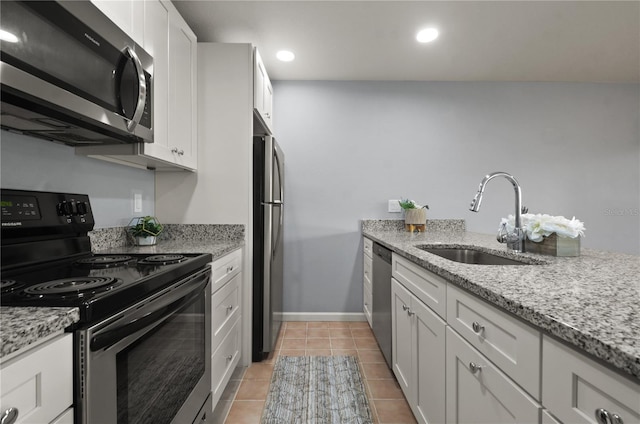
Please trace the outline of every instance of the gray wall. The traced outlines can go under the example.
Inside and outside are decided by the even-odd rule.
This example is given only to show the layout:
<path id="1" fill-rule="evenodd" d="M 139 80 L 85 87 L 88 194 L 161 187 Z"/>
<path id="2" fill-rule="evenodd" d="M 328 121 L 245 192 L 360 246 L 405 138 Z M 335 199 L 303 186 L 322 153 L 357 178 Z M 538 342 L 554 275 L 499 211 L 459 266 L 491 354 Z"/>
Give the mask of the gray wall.
<path id="1" fill-rule="evenodd" d="M 513 187 L 505 180 L 494 180 L 487 186 L 481 210 L 476 214 L 467 209 L 484 174 L 498 170 L 513 173 L 523 188 L 523 202 L 531 212 L 576 217 L 587 225 L 582 247 L 638 254 L 640 250 L 640 187 L 639 84 L 554 83 L 368 82 L 275 81 L 274 86 L 274 128 L 286 156 L 285 275 L 285 312 L 357 312 L 362 310 L 362 251 L 359 220 L 363 218 L 401 218 L 400 214 L 387 213 L 387 200 L 407 197 L 430 205 L 429 218 L 464 218 L 470 231 L 494 234 L 502 217 L 514 212 Z"/>
<path id="2" fill-rule="evenodd" d="M 1 188 L 77 193 L 89 195 L 96 223 L 95 228 L 102 228 L 127 225 L 133 216 L 154 215 L 155 188 L 153 172 L 134 168 L 75 155 L 73 148 L 63 145 L 5 131 L 0 131 L 1 161 Z M 133 192 L 143 194 L 143 207 L 141 213 L 133 213 Z"/>

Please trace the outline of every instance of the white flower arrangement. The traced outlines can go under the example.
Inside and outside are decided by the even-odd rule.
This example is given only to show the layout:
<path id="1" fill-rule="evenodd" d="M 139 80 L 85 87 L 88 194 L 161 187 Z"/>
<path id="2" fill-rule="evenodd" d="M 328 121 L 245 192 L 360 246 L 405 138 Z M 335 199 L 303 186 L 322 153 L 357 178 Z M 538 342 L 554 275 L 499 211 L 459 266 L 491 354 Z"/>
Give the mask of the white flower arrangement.
<path id="1" fill-rule="evenodd" d="M 584 235 L 585 228 L 584 223 L 578 220 L 574 217 L 570 220 L 562 216 L 551 216 L 547 214 L 522 214 L 521 219 L 522 226 L 526 233 L 527 238 L 534 242 L 542 242 L 544 237 L 556 233 L 559 237 L 568 238 L 576 238 Z M 506 218 L 502 218 L 500 228 L 506 224 L 507 231 L 512 232 L 515 226 L 515 219 L 513 215 L 510 215 Z"/>

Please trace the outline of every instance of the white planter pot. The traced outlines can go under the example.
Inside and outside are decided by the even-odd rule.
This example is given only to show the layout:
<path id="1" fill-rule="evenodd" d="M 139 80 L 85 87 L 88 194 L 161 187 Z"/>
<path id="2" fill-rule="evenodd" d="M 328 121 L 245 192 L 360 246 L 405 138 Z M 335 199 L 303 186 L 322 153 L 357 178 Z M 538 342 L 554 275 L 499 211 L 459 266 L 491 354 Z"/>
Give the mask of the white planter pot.
<path id="1" fill-rule="evenodd" d="M 144 246 L 155 245 L 156 243 L 156 237 L 154 236 L 150 236 L 148 237 L 136 237 L 136 244 L 139 246 Z"/>

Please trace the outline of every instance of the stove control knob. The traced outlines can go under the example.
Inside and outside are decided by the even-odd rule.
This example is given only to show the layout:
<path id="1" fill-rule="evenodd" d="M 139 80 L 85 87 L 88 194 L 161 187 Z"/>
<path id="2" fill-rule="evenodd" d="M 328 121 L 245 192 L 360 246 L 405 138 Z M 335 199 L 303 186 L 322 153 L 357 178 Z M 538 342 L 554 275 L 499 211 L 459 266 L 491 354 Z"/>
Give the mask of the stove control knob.
<path id="1" fill-rule="evenodd" d="M 66 201 L 62 201 L 64 202 L 58 204 L 57 207 L 58 215 L 62 216 L 65 215 L 69 216 L 72 215 L 74 207 L 73 208 L 72 203 Z"/>
<path id="2" fill-rule="evenodd" d="M 88 210 L 87 203 L 85 202 L 79 202 L 76 204 L 77 208 L 77 214 L 79 215 L 83 215 L 87 214 Z"/>

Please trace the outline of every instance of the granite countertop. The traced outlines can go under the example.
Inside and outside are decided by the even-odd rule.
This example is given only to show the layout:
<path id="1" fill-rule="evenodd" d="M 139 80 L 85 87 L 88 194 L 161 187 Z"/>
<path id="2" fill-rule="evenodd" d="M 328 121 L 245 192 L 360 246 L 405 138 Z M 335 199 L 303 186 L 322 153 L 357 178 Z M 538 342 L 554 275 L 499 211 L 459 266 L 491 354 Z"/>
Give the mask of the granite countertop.
<path id="1" fill-rule="evenodd" d="M 427 229 L 425 233 L 411 233 L 363 225 L 363 235 L 384 245 L 400 255 L 530 323 L 544 332 L 555 336 L 632 377 L 640 378 L 640 281 L 640 261 L 637 256 L 582 248 L 580 257 L 555 257 L 523 253 L 517 255 L 506 250 L 506 246 L 497 242 L 495 236 L 447 229 L 440 231 Z M 476 246 L 483 250 L 531 262 L 532 265 L 483 266 L 458 263 L 418 249 L 417 245 L 437 245 L 443 247 Z"/>
<path id="2" fill-rule="evenodd" d="M 127 246 L 106 248 L 101 250 L 95 250 L 94 253 L 128 253 L 161 254 L 170 253 L 177 254 L 204 253 L 212 253 L 213 261 L 243 246 L 244 240 L 225 240 L 221 241 L 211 240 L 162 240 L 153 246 Z"/>
<path id="3" fill-rule="evenodd" d="M 63 307 L 2 307 L 0 310 L 0 323 L 2 327 L 2 331 L 0 331 L 0 348 L 1 346 L 0 358 L 3 358 L 12 353 L 17 351 L 22 348 L 45 338 L 57 332 L 61 332 L 67 327 L 79 321 L 79 312 L 78 308 Z"/>

